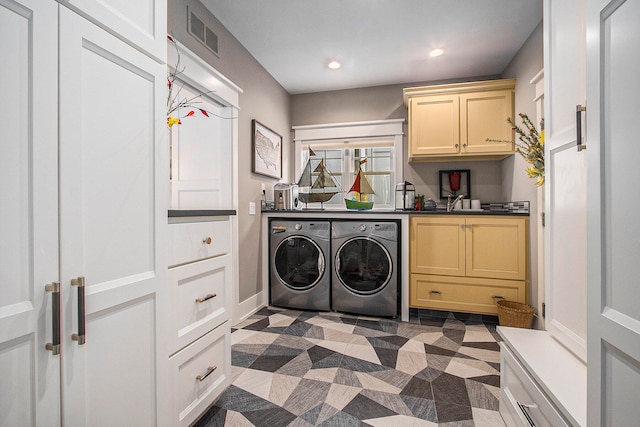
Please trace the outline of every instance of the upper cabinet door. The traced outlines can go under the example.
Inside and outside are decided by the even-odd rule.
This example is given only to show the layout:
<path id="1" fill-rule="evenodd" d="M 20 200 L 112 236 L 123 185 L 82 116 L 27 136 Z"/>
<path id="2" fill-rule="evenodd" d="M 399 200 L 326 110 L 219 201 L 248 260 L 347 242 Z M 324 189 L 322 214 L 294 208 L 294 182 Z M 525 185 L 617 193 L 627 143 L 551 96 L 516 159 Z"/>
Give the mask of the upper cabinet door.
<path id="1" fill-rule="evenodd" d="M 167 0 L 57 0 L 62 4 L 74 10 L 93 22 L 125 41 L 146 52 L 160 62 L 166 62 L 167 7 Z"/>
<path id="2" fill-rule="evenodd" d="M 57 4 L 51 1 L 33 0 L 0 0 L 0 28 L 2 68 L 0 82 L 0 114 L 3 118 L 0 163 L 0 267 L 0 398 L 0 426 L 60 425 L 60 357 L 45 349 L 45 343 L 53 343 L 52 301 L 59 295 L 45 291 L 45 285 L 58 281 L 58 257 L 57 66 Z"/>
<path id="3" fill-rule="evenodd" d="M 460 149 L 462 153 L 497 153 L 502 151 L 506 153 L 512 153 L 514 149 L 512 129 L 506 118 L 513 118 L 513 90 L 499 90 L 498 91 L 476 92 L 460 95 Z"/>
<path id="4" fill-rule="evenodd" d="M 158 419 L 156 412 L 166 406 L 158 389 L 166 378 L 165 361 L 155 349 L 164 342 L 161 317 L 166 303 L 166 220 L 168 164 L 168 149 L 166 119 L 166 66 L 157 62 L 66 8 L 60 8 L 60 86 L 60 270 L 65 310 L 63 320 L 64 366 L 63 373 L 64 417 L 66 426 L 114 425 L 154 426 Z M 85 325 L 86 343 L 82 345 L 70 336 L 81 331 L 82 319 Z M 77 277 L 84 277 L 84 290 L 70 285 Z M 80 310 L 84 292 L 84 318 Z"/>
<path id="5" fill-rule="evenodd" d="M 410 157 L 437 154 L 455 154 L 459 152 L 460 131 L 459 126 L 459 98 L 456 94 L 435 96 L 417 97 L 410 100 L 409 111 L 410 121 L 409 125 Z"/>

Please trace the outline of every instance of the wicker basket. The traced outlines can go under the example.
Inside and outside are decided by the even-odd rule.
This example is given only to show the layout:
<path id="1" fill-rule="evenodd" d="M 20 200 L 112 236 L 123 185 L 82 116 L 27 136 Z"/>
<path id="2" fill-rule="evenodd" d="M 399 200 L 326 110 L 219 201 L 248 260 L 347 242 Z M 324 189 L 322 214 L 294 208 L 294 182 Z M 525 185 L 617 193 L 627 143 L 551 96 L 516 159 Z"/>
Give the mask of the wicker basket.
<path id="1" fill-rule="evenodd" d="M 521 328 L 530 328 L 533 320 L 534 308 L 528 305 L 517 302 L 504 300 L 497 300 L 497 309 L 500 326 L 516 327 Z"/>

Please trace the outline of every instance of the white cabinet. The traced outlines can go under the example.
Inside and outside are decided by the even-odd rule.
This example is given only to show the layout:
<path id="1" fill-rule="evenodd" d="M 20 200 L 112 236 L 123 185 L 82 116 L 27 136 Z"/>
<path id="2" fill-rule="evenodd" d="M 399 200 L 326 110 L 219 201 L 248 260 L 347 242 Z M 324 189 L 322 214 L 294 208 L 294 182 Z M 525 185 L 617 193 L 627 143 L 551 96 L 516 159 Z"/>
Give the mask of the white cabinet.
<path id="1" fill-rule="evenodd" d="M 231 226 L 228 216 L 202 222 L 170 223 L 169 244 L 170 249 L 169 290 L 171 303 L 169 312 L 170 334 L 170 367 L 171 411 L 169 425 L 188 426 L 199 417 L 231 382 L 230 313 L 233 277 L 231 247 L 228 243 L 231 235 Z"/>
<path id="2" fill-rule="evenodd" d="M 166 130 L 164 115 L 166 66 L 54 1 L 0 1 L 0 32 L 6 40 L 12 40 L 2 52 L 9 78 L 1 78 L 0 112 L 9 119 L 4 127 L 9 138 L 3 139 L 2 188 L 2 282 L 0 316 L 0 380 L 3 392 L 0 425 L 61 425 L 73 426 L 100 425 L 156 425 L 159 409 L 166 405 L 157 387 L 163 387 L 168 363 L 155 357 L 164 342 L 159 316 L 166 302 L 166 179 L 167 175 Z M 45 284 L 60 282 L 60 307 L 52 311 L 53 295 L 45 291 Z M 45 350 L 45 343 L 52 343 L 52 330 L 61 332 L 60 355 Z"/>

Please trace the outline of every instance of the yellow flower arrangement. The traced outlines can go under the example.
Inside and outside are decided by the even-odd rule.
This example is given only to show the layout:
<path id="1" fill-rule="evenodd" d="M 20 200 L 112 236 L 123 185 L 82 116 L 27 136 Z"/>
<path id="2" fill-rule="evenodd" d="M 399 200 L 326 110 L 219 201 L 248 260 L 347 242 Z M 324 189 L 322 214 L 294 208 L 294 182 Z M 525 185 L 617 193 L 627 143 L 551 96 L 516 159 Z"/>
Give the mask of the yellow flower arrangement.
<path id="1" fill-rule="evenodd" d="M 520 142 L 516 142 L 516 152 L 520 154 L 528 164 L 532 165 L 525 170 L 529 177 L 536 179 L 536 185 L 543 186 L 545 181 L 544 154 L 544 120 L 541 121 L 541 131 L 539 132 L 529 118 L 526 113 L 518 113 L 524 126 L 524 129 L 515 124 L 511 118 L 507 118 L 507 121 L 518 136 Z M 505 142 L 503 141 L 494 140 L 487 138 L 487 141 L 500 142 Z"/>
<path id="2" fill-rule="evenodd" d="M 516 152 L 523 156 L 524 160 L 528 163 L 532 165 L 525 170 L 530 178 L 536 178 L 536 185 L 543 186 L 545 181 L 544 154 L 544 120 L 541 120 L 541 130 L 539 132 L 525 113 L 518 113 L 526 130 L 524 130 L 518 126 L 509 117 L 507 120 L 518 135 L 520 142 L 516 144 Z"/>

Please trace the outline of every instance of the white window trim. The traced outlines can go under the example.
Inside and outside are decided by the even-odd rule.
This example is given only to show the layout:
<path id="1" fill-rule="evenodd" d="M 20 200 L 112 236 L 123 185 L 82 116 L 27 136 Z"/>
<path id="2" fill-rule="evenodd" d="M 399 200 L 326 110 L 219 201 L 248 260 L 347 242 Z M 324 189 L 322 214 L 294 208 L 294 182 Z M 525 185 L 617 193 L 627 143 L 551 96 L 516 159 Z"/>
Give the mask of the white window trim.
<path id="1" fill-rule="evenodd" d="M 392 139 L 394 150 L 393 159 L 394 167 L 391 175 L 392 183 L 402 181 L 404 160 L 403 145 L 403 131 L 404 119 L 391 119 L 389 120 L 369 121 L 311 125 L 293 126 L 294 136 L 294 179 L 300 176 L 305 165 L 302 156 L 303 147 L 317 143 L 332 141 L 342 141 L 347 144 L 351 141 L 356 142 L 360 140 Z"/>

